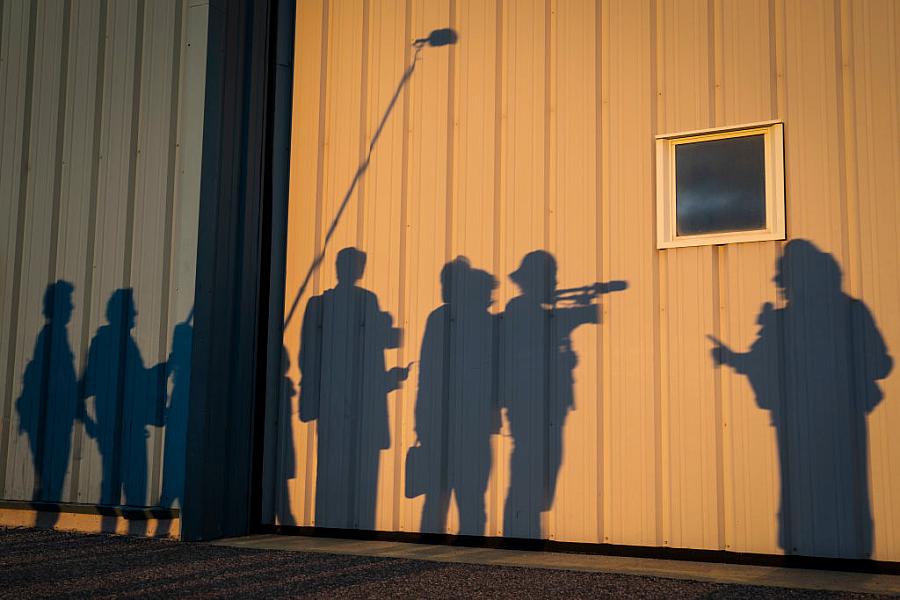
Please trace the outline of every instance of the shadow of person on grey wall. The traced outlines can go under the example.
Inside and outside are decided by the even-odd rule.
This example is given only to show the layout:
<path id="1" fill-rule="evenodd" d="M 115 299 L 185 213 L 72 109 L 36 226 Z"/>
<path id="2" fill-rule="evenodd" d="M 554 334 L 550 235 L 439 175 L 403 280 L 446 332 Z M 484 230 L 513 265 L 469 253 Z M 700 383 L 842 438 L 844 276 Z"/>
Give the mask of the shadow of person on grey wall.
<path id="1" fill-rule="evenodd" d="M 144 507 L 154 504 L 147 494 L 148 465 L 147 452 L 148 426 L 163 426 L 165 412 L 163 408 L 166 396 L 167 362 L 146 369 L 138 346 L 131 333 L 136 323 L 137 312 L 131 288 L 115 290 L 108 301 L 106 309 L 107 324 L 100 327 L 91 341 L 80 393 L 84 402 L 93 396 L 94 418 L 84 415 L 85 432 L 97 442 L 102 464 L 100 504 Z M 146 526 L 146 520 L 132 520 L 128 532 L 140 534 Z M 106 531 L 115 526 L 114 520 L 106 519 L 103 526 Z"/>
<path id="2" fill-rule="evenodd" d="M 303 422 L 317 421 L 318 444 L 315 511 L 315 525 L 320 527 L 374 529 L 378 475 L 381 451 L 391 446 L 387 407 L 387 393 L 399 388 L 408 375 L 408 368 L 395 367 L 386 370 L 384 352 L 400 345 L 401 330 L 393 327 L 393 316 L 380 310 L 377 295 L 357 285 L 365 270 L 366 254 L 355 248 L 345 248 L 337 253 L 336 264 L 338 284 L 320 295 L 310 298 L 303 318 L 299 357 L 300 381 L 300 417 Z"/>
<path id="3" fill-rule="evenodd" d="M 183 505 L 187 435 L 193 332 L 193 307 L 186 319 L 173 327 L 172 348 L 165 367 L 166 374 L 172 378 L 172 387 L 165 413 L 165 430 L 162 479 L 160 498 L 160 506 L 181 509 Z M 158 537 L 168 535 L 171 521 L 166 521 L 157 532 Z"/>
<path id="4" fill-rule="evenodd" d="M 458 257 L 441 268 L 440 279 L 443 304 L 431 312 L 427 320 L 421 348 L 415 414 L 416 443 L 407 453 L 407 497 L 425 495 L 420 532 L 446 533 L 446 523 L 451 495 L 455 495 L 459 516 L 459 535 L 485 535 L 486 516 L 484 499 L 491 468 L 490 436 L 500 431 L 500 413 L 495 390 L 496 318 L 489 312 L 497 282 L 490 273 L 472 268 L 466 257 Z"/>
<path id="5" fill-rule="evenodd" d="M 74 286 L 67 281 L 59 280 L 47 286 L 43 299 L 43 311 L 46 321 L 37 337 L 33 354 L 24 371 L 22 392 L 15 404 L 19 417 L 19 433 L 27 436 L 31 452 L 35 475 L 32 502 L 61 502 L 65 477 L 68 470 L 73 425 L 78 416 L 78 390 L 73 355 L 68 337 L 68 327 L 74 308 L 72 297 Z M 42 524 L 51 527 L 56 523 L 57 512 L 49 512 Z"/>
<path id="6" fill-rule="evenodd" d="M 892 358 L 866 304 L 842 292 L 842 272 L 835 258 L 806 240 L 796 239 L 786 245 L 774 279 L 787 302 L 784 308 L 777 309 L 765 302 L 758 317 L 759 333 L 748 352 L 736 352 L 713 337 L 712 358 L 716 365 L 726 365 L 747 376 L 759 407 L 769 411 L 777 435 L 781 477 L 781 503 L 779 511 L 779 545 L 789 554 L 870 558 L 873 545 L 873 524 L 869 497 L 867 416 L 883 398 L 877 381 L 886 377 L 892 369 Z"/>
<path id="7" fill-rule="evenodd" d="M 604 289 L 601 284 L 586 286 L 583 293 L 574 296 L 572 306 L 557 307 L 557 262 L 547 251 L 537 250 L 527 254 L 516 271 L 508 275 L 522 292 L 506 304 L 500 329 L 500 404 L 505 410 L 514 444 L 510 465 L 510 481 L 504 508 L 503 535 L 507 537 L 538 538 L 542 536 L 540 515 L 550 509 L 555 497 L 557 477 L 563 460 L 562 433 L 568 413 L 575 408 L 573 372 L 578 362 L 571 340 L 572 332 L 583 324 L 599 324 L 599 307 L 591 301 Z"/>

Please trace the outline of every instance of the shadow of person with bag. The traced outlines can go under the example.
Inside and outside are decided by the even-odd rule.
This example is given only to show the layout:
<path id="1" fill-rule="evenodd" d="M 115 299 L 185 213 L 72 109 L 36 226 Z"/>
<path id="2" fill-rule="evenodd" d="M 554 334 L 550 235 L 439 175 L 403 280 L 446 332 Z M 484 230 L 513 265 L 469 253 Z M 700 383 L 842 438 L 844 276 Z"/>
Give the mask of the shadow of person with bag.
<path id="1" fill-rule="evenodd" d="M 443 304 L 431 312 L 427 320 L 421 348 L 415 418 L 416 444 L 407 452 L 407 498 L 425 494 L 420 532 L 446 533 L 446 521 L 451 495 L 455 496 L 460 522 L 458 533 L 462 535 L 485 535 L 486 516 L 484 498 L 491 469 L 490 435 L 500 432 L 500 414 L 495 391 L 495 317 L 489 312 L 497 282 L 490 273 L 472 268 L 466 257 L 459 257 L 443 266 L 440 275 Z"/>
<path id="2" fill-rule="evenodd" d="M 401 330 L 394 328 L 392 315 L 381 311 L 375 294 L 357 285 L 365 270 L 366 254 L 355 248 L 345 248 L 338 252 L 336 260 L 338 285 L 309 300 L 302 323 L 299 365 L 301 371 L 300 394 L 300 417 L 303 422 L 316 421 L 318 442 L 315 513 L 315 524 L 320 527 L 374 529 L 378 475 L 381 451 L 390 447 L 390 434 L 388 426 L 387 393 L 399 388 L 408 375 L 408 368 L 385 368 L 384 350 L 400 346 Z"/>
<path id="3" fill-rule="evenodd" d="M 765 302 L 757 319 L 760 332 L 748 352 L 736 352 L 713 337 L 712 358 L 716 365 L 726 365 L 747 376 L 759 407 L 769 411 L 777 436 L 781 478 L 781 503 L 779 511 L 779 544 L 786 552 L 805 555 L 868 558 L 872 551 L 873 525 L 869 496 L 867 416 L 883 398 L 877 381 L 888 376 L 893 363 L 871 313 L 863 302 L 842 292 L 842 273 L 835 259 L 805 239 L 789 241 L 778 263 L 774 280 L 788 302 L 779 310 Z"/>

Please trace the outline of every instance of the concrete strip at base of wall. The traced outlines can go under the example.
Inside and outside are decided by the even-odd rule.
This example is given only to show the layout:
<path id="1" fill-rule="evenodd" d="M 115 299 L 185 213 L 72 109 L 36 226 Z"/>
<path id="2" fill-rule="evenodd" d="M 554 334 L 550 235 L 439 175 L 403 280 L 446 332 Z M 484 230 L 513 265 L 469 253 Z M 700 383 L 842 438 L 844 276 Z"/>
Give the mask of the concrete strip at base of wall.
<path id="1" fill-rule="evenodd" d="M 787 588 L 885 594 L 900 594 L 900 576 L 700 562 L 530 551 L 522 551 L 381 541 L 355 540 L 269 534 L 219 540 L 211 544 L 242 548 L 326 553 L 471 564 L 554 569 L 617 574 Z"/>

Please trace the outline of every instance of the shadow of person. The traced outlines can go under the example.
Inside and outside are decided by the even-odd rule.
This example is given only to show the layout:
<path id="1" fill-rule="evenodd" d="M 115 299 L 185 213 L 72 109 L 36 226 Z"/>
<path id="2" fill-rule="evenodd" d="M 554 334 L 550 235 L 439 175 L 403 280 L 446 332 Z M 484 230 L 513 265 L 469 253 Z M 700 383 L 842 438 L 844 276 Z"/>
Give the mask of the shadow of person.
<path id="1" fill-rule="evenodd" d="M 465 257 L 459 257 L 443 266 L 440 275 L 443 304 L 431 312 L 427 320 L 421 350 L 415 416 L 416 445 L 407 455 L 407 476 L 417 480 L 409 485 L 419 490 L 411 495 L 425 494 L 420 531 L 444 533 L 451 495 L 455 494 L 460 520 L 459 535 L 484 535 L 486 519 L 484 498 L 491 468 L 490 436 L 500 431 L 500 415 L 493 387 L 495 319 L 488 310 L 493 301 L 492 294 L 497 285 L 496 279 L 487 272 L 472 268 Z"/>
<path id="2" fill-rule="evenodd" d="M 136 506 L 147 506 L 151 504 L 147 492 L 147 426 L 162 426 L 165 412 L 160 409 L 165 400 L 166 362 L 145 369 L 139 347 L 130 332 L 135 327 L 137 312 L 134 304 L 133 289 L 117 289 L 108 300 L 106 310 L 107 324 L 100 327 L 91 341 L 81 391 L 82 398 L 94 398 L 94 419 L 84 416 L 85 432 L 97 441 L 102 463 L 101 504 Z M 129 527 L 130 533 L 140 533 L 146 523 L 132 520 Z M 106 522 L 104 528 L 113 527 L 114 523 Z"/>
<path id="3" fill-rule="evenodd" d="M 375 294 L 356 285 L 364 273 L 366 254 L 355 248 L 345 248 L 337 253 L 336 265 L 338 282 L 336 287 L 309 299 L 302 324 L 299 363 L 301 372 L 300 395 L 300 417 L 303 422 L 317 421 L 318 444 L 315 513 L 315 524 L 320 527 L 374 529 L 378 474 L 381 451 L 390 447 L 387 406 L 387 393 L 398 388 L 408 375 L 408 368 L 395 367 L 386 371 L 384 350 L 399 347 L 401 330 L 393 327 L 391 314 L 381 311 Z"/>
<path id="4" fill-rule="evenodd" d="M 570 334 L 580 325 L 600 322 L 598 306 L 590 303 L 594 296 L 587 294 L 579 297 L 577 305 L 564 308 L 556 308 L 557 263 L 552 255 L 541 250 L 528 253 L 523 259 L 519 268 L 508 276 L 522 291 L 506 305 L 501 330 L 501 367 L 500 404 L 505 409 L 514 443 L 510 466 L 510 481 L 504 509 L 504 535 L 508 537 L 541 537 L 540 514 L 549 510 L 554 500 L 557 478 L 562 462 L 562 432 L 568 412 L 574 408 L 573 371 L 577 363 L 577 356 L 572 347 Z"/>
<path id="5" fill-rule="evenodd" d="M 278 451 L 279 461 L 278 475 L 280 479 L 278 488 L 276 492 L 276 505 L 279 518 L 278 525 L 293 526 L 297 524 L 290 504 L 289 483 L 296 475 L 296 464 L 294 443 L 290 417 L 293 407 L 294 399 L 297 394 L 294 383 L 288 375 L 290 367 L 290 360 L 287 348 L 283 346 L 281 360 L 281 375 L 279 383 L 279 389 L 280 413 L 278 422 L 284 424 L 279 439 L 280 446 Z"/>
<path id="6" fill-rule="evenodd" d="M 769 411 L 777 435 L 781 477 L 781 504 L 779 512 L 779 545 L 790 554 L 868 558 L 872 553 L 873 526 L 869 499 L 867 414 L 880 402 L 882 395 L 876 381 L 888 376 L 893 362 L 868 307 L 841 291 L 842 270 L 832 256 L 805 239 L 789 241 L 777 265 L 775 281 L 787 301 L 784 308 L 774 309 L 771 303 L 764 304 L 757 320 L 760 330 L 748 353 L 736 352 L 713 337 L 712 358 L 717 365 L 725 364 L 748 377 L 759 407 Z"/>
<path id="7" fill-rule="evenodd" d="M 63 500 L 62 491 L 69 462 L 72 427 L 78 415 L 77 380 L 74 364 L 74 357 L 69 343 L 67 327 L 71 319 L 74 307 L 72 300 L 74 286 L 67 281 L 59 280 L 47 286 L 43 299 L 43 312 L 46 322 L 37 336 L 33 354 L 24 371 L 22 392 L 16 402 L 19 419 L 19 433 L 27 436 L 31 452 L 35 475 L 32 501 L 59 502 Z M 49 523 L 41 522 L 51 527 L 56 521 L 55 511 Z"/>
<path id="8" fill-rule="evenodd" d="M 193 331 L 193 308 L 187 318 L 174 327 L 172 341 L 172 349 L 166 364 L 166 375 L 172 376 L 172 390 L 165 412 L 165 432 L 163 462 L 163 474 L 160 501 L 161 506 L 180 509 L 183 504 L 187 434 Z M 166 527 L 162 526 L 156 535 L 165 536 L 170 532 Z"/>

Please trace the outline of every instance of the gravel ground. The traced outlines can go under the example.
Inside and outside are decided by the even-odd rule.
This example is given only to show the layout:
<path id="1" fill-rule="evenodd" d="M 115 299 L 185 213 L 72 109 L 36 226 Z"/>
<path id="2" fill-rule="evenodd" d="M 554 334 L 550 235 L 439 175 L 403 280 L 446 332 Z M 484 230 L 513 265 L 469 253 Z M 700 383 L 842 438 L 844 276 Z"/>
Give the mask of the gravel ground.
<path id="1" fill-rule="evenodd" d="M 254 550 L 120 536 L 71 533 L 33 529 L 0 527 L 0 598 L 56 597 L 61 596 L 101 598 L 151 596 L 231 597 L 412 598 L 526 598 L 563 597 L 572 600 L 579 598 L 816 598 L 874 598 L 878 596 L 819 592 L 644 577 L 539 569 L 454 564 L 412 560 L 264 550 Z"/>

